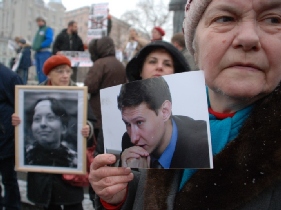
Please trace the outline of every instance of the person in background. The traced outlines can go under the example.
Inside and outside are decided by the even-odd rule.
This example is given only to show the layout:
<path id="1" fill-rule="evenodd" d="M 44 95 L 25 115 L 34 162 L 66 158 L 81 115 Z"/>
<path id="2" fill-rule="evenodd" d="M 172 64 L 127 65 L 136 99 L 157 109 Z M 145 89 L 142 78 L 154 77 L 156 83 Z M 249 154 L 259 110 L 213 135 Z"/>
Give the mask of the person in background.
<path id="1" fill-rule="evenodd" d="M 152 41 L 161 40 L 163 40 L 163 36 L 165 36 L 165 32 L 164 29 L 160 28 L 162 27 L 156 26 L 152 29 Z"/>
<path id="2" fill-rule="evenodd" d="M 63 29 L 57 36 L 54 42 L 53 46 L 52 55 L 61 54 L 61 51 L 84 51 L 84 47 L 83 42 L 79 35 L 78 34 L 78 29 L 77 22 L 72 20 L 73 21 L 69 21 L 67 28 Z M 77 67 L 73 68 L 71 69 L 73 69 L 73 73 L 71 77 L 72 81 L 77 82 Z"/>
<path id="3" fill-rule="evenodd" d="M 38 26 L 38 30 L 35 36 L 33 41 L 32 48 L 35 52 L 35 59 L 37 76 L 39 84 L 46 80 L 47 78 L 42 71 L 44 62 L 51 56 L 51 45 L 53 41 L 53 30 L 49 27 L 46 24 L 46 20 L 42 17 L 36 17 L 36 22 Z"/>
<path id="4" fill-rule="evenodd" d="M 19 40 L 23 39 L 22 38 L 18 36 L 14 38 L 13 48 L 16 54 L 16 57 L 12 57 L 9 62 L 9 68 L 12 69 L 15 63 L 16 59 L 16 58 L 18 54 L 21 50 L 20 46 L 19 45 Z"/>
<path id="5" fill-rule="evenodd" d="M 15 70 L 20 77 L 22 78 L 23 82 L 23 84 L 27 84 L 28 78 L 29 67 L 32 65 L 31 60 L 31 46 L 28 44 L 27 44 L 25 39 L 20 39 L 18 42 L 18 44 L 21 50 L 18 55 L 18 58 L 19 60 L 15 62 L 18 62 L 18 66 L 16 70 Z"/>
<path id="6" fill-rule="evenodd" d="M 27 178 L 27 195 L 28 199 L 34 203 L 39 206 L 43 206 L 45 210 L 61 210 L 61 205 L 63 205 L 65 210 L 83 210 L 82 202 L 84 198 L 84 192 L 82 187 L 76 187 L 71 185 L 67 182 L 63 180 L 61 174 L 57 174 L 37 173 L 29 172 Z M 66 57 L 62 55 L 53 55 L 44 63 L 43 70 L 48 79 L 39 85 L 54 86 L 76 86 L 74 82 L 72 82 L 70 78 L 72 73 L 71 64 L 70 60 Z M 87 145 L 92 146 L 93 129 L 93 125 L 96 119 L 92 112 L 92 111 L 88 104 L 87 125 L 84 126 L 81 131 L 81 135 L 85 138 L 87 138 Z M 16 114 L 12 114 L 12 123 L 15 127 L 20 124 L 21 120 Z M 46 106 L 43 110 L 41 107 L 41 110 L 45 111 L 47 110 Z M 59 142 L 59 139 L 56 139 L 56 142 Z"/>
<path id="7" fill-rule="evenodd" d="M 183 33 L 175 33 L 171 39 L 171 42 L 183 55 L 187 61 L 192 71 L 197 70 L 198 70 L 198 67 L 196 65 L 193 57 L 187 49 L 186 49 L 184 36 Z"/>
<path id="8" fill-rule="evenodd" d="M 145 38 L 140 37 L 136 29 L 132 27 L 129 30 L 129 36 L 128 41 L 125 45 L 124 50 L 123 48 L 124 60 L 125 64 L 127 64 L 143 47 L 149 43 L 150 42 L 144 39 Z"/>
<path id="9" fill-rule="evenodd" d="M 106 154 L 96 156 L 91 166 L 90 181 L 101 203 L 97 203 L 96 210 L 103 209 L 130 209 L 134 210 L 145 209 L 161 210 L 202 209 L 212 209 L 251 210 L 255 209 L 270 210 L 276 210 L 281 209 L 281 113 L 280 107 L 281 95 L 281 51 L 281 1 L 261 0 L 246 1 L 242 0 L 188 0 L 185 13 L 184 30 L 187 49 L 195 58 L 198 67 L 204 71 L 207 92 L 208 98 L 206 102 L 208 106 L 212 144 L 214 166 L 213 170 L 150 170 L 137 173 L 133 172 L 128 168 L 119 168 L 107 167 L 116 161 L 115 156 Z"/>
<path id="10" fill-rule="evenodd" d="M 0 173 L 2 180 L 1 180 L 5 192 L 3 197 L 0 201 L 0 209 L 10 209 L 21 210 L 21 204 L 19 188 L 17 180 L 17 175 L 14 169 L 15 165 L 15 149 L 14 128 L 11 121 L 11 116 L 14 112 L 15 102 L 15 85 L 23 85 L 22 81 L 20 77 L 10 69 L 9 69 L 2 64 L 0 64 Z"/>
<path id="11" fill-rule="evenodd" d="M 89 70 L 84 82 L 84 85 L 88 87 L 88 92 L 90 95 L 90 104 L 92 109 L 94 113 L 97 118 L 97 123 L 94 125 L 95 129 L 95 135 L 97 139 L 99 131 L 102 127 L 101 107 L 100 102 L 100 89 L 118 85 L 126 82 L 125 68 L 121 62 L 116 59 L 115 54 L 115 46 L 113 40 L 109 37 L 103 37 L 97 40 L 92 40 L 89 44 L 89 51 L 91 56 L 91 60 L 95 63 Z"/>

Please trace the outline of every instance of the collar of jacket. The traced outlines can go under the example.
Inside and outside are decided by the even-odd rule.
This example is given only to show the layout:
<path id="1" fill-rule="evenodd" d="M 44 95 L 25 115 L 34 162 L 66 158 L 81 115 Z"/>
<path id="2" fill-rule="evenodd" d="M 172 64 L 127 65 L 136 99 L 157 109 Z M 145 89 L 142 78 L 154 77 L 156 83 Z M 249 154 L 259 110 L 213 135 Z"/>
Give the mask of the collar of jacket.
<path id="1" fill-rule="evenodd" d="M 214 157 L 214 169 L 208 170 L 198 170 L 185 185 L 181 191 L 177 193 L 174 205 L 174 209 L 234 209 L 241 207 L 266 189 L 272 186 L 281 179 L 281 140 L 280 142 L 281 131 L 280 127 L 281 123 L 281 111 L 280 107 L 281 95 L 281 88 L 280 84 L 273 93 L 261 100 L 257 102 L 252 112 L 241 129 L 237 138 L 230 142 L 223 151 Z M 174 174 L 176 174 L 175 170 L 149 170 L 145 190 L 145 209 L 167 209 L 167 199 L 171 194 L 170 190 L 175 187 L 171 185 Z"/>

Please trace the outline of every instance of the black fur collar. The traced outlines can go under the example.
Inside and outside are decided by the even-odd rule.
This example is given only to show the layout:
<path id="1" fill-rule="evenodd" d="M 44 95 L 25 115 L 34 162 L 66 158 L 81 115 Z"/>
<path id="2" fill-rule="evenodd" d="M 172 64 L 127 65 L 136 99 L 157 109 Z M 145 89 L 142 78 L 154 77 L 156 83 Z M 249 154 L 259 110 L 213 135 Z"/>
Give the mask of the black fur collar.
<path id="1" fill-rule="evenodd" d="M 184 187 L 182 191 L 177 194 L 173 209 L 233 209 L 238 208 L 249 201 L 281 179 L 281 90 L 280 85 L 274 92 L 264 99 L 258 102 L 254 109 L 242 128 L 237 138 L 227 145 L 223 151 L 214 157 L 214 169 L 210 170 L 199 170 L 188 182 Z M 175 170 L 149 170 L 145 191 L 145 196 L 144 201 L 145 209 L 168 209 L 167 198 L 171 186 L 170 182 L 176 172 Z"/>

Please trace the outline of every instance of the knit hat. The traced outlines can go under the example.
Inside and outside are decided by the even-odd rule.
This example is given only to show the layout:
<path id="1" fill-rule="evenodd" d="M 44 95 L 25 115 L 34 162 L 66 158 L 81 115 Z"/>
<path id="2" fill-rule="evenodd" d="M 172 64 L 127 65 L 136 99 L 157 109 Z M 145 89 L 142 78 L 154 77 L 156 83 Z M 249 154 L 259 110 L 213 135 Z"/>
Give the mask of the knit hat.
<path id="1" fill-rule="evenodd" d="M 194 51 L 193 46 L 192 46 L 195 34 L 196 29 L 200 20 L 201 19 L 203 14 L 208 6 L 212 1 L 213 0 L 187 0 L 186 8 L 185 17 L 183 24 L 184 34 L 185 34 L 186 46 L 189 52 L 193 55 L 194 55 Z"/>
<path id="2" fill-rule="evenodd" d="M 161 35 L 162 36 L 166 35 L 165 34 L 165 31 L 160 27 L 157 26 L 153 28 L 158 31 Z"/>
<path id="3" fill-rule="evenodd" d="M 69 59 L 66 57 L 62 55 L 54 55 L 52 56 L 46 60 L 43 66 L 43 72 L 46 76 L 56 67 L 62 65 L 69 65 L 67 66 L 71 67 L 71 63 Z"/>
<path id="4" fill-rule="evenodd" d="M 20 39 L 18 42 L 22 44 L 26 44 L 26 40 L 24 39 Z"/>
<path id="5" fill-rule="evenodd" d="M 142 79 L 140 75 L 143 67 L 144 62 L 147 56 L 153 51 L 159 49 L 165 49 L 171 56 L 174 62 L 174 65 L 175 73 L 180 73 L 190 71 L 190 68 L 186 60 L 180 51 L 171 44 L 167 42 L 163 41 L 153 41 L 147 45 L 140 50 L 131 61 L 127 64 L 126 69 L 126 74 L 129 81 L 141 80 Z"/>

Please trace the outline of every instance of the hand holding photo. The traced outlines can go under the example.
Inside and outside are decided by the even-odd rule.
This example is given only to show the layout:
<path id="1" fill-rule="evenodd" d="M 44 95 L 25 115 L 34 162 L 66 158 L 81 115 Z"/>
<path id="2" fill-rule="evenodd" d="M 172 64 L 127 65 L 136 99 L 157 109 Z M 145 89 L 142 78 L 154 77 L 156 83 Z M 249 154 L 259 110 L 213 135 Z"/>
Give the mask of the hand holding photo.
<path id="1" fill-rule="evenodd" d="M 101 91 L 101 97 L 105 153 L 115 150 L 115 155 L 120 154 L 119 166 L 135 168 L 212 168 L 212 157 L 211 150 L 208 114 L 206 102 L 207 100 L 203 74 L 202 72 L 190 72 L 143 80 L 129 83 L 119 86 L 108 88 Z"/>

